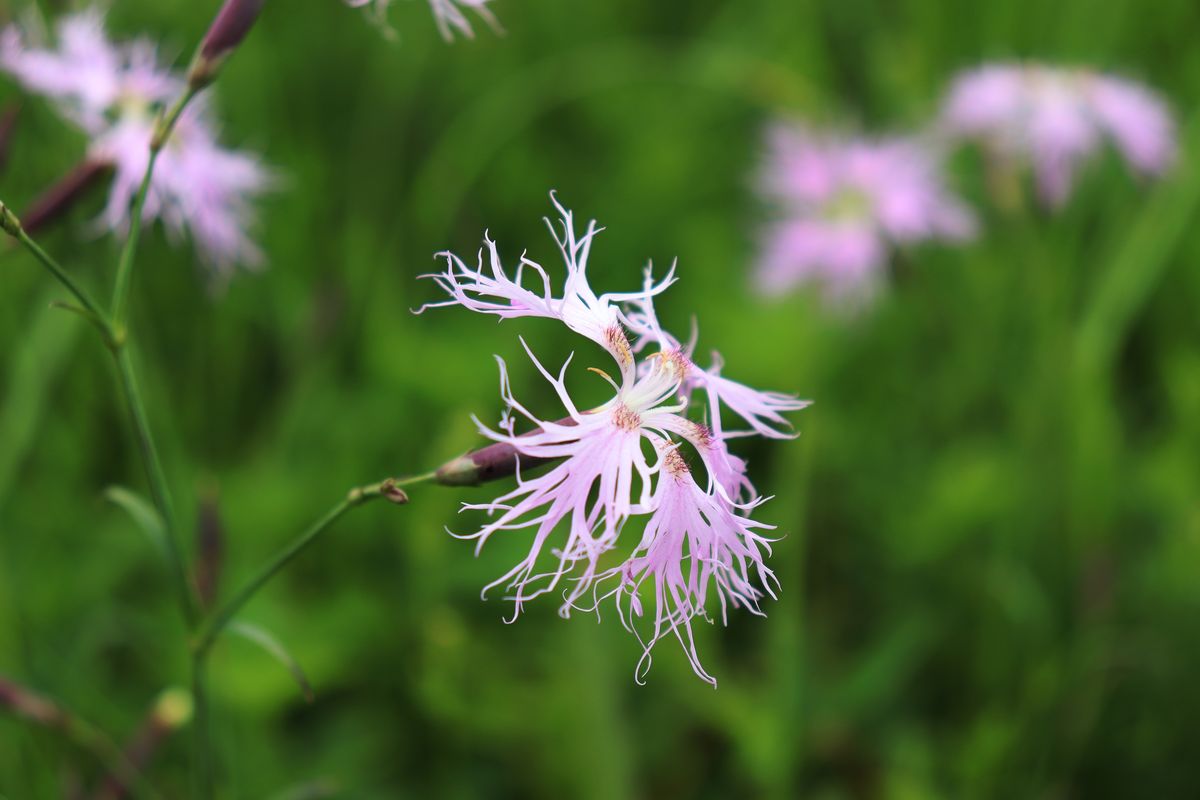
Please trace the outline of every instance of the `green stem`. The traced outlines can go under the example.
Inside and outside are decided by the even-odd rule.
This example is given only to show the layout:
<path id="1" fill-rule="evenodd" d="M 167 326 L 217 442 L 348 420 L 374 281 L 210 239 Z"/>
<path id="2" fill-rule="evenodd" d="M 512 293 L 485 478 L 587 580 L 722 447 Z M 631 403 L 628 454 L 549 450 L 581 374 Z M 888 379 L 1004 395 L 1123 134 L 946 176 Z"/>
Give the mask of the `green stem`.
<path id="1" fill-rule="evenodd" d="M 150 150 L 146 171 L 131 209 L 130 228 L 118 265 L 114 286 L 110 327 L 114 352 L 154 498 L 167 530 L 168 554 L 180 601 L 189 629 L 194 632 L 199 618 L 188 578 L 167 483 L 148 423 L 128 351 L 124 346 L 127 309 L 135 257 L 139 242 L 145 205 L 158 156 L 183 112 L 200 89 L 190 86 L 183 94 L 158 120 L 149 146 Z M 214 795 L 208 732 L 208 714 L 203 655 L 192 654 L 192 688 L 196 714 L 194 724 L 195 787 L 196 797 L 210 798 Z"/>
<path id="2" fill-rule="evenodd" d="M 144 465 L 153 501 L 161 516 L 166 530 L 167 555 L 184 617 L 190 629 L 194 629 L 198 615 L 188 579 L 176 524 L 173 505 L 163 467 L 153 438 L 128 347 L 123 345 L 114 348 L 113 352 L 124 396 Z"/>
<path id="3" fill-rule="evenodd" d="M 391 479 L 351 490 L 347 496 L 278 553 L 229 601 L 221 607 L 202 625 L 194 641 L 193 650 L 202 657 L 209 651 L 219 634 L 258 591 L 311 544 L 326 530 L 351 509 L 381 496 L 391 496 L 399 502 L 404 502 L 403 492 L 398 498 L 393 495 L 403 487 L 432 480 L 437 476 L 433 472 L 402 479 Z"/>
<path id="4" fill-rule="evenodd" d="M 205 800 L 214 796 L 214 786 L 212 766 L 209 707 L 207 688 L 205 654 L 193 650 L 191 657 L 193 712 L 192 750 L 193 764 L 193 796 Z"/>
<path id="5" fill-rule="evenodd" d="M 252 580 L 237 593 L 234 598 L 215 613 L 208 623 L 203 626 L 194 646 L 197 654 L 201 656 L 206 654 L 221 631 L 253 596 L 273 577 L 338 519 L 353 507 L 363 501 L 355 502 L 348 496 L 269 561 Z"/>
<path id="6" fill-rule="evenodd" d="M 72 715 L 67 722 L 67 734 L 75 742 L 92 753 L 105 764 L 109 773 L 118 779 L 124 787 L 136 796 L 145 800 L 156 800 L 161 797 L 134 765 L 130 763 L 120 748 L 105 734 L 89 723 Z"/>
<path id="7" fill-rule="evenodd" d="M 195 770 L 195 796 L 204 800 L 213 797 L 211 740 L 208 733 L 209 713 L 205 676 L 207 656 L 221 632 L 260 589 L 348 511 L 375 498 L 386 496 L 396 502 L 406 502 L 407 498 L 400 487 L 433 480 L 437 474 L 431 472 L 400 480 L 392 479 L 353 489 L 336 505 L 278 553 L 229 601 L 212 614 L 200 627 L 192 645 L 192 687 L 195 710 L 193 733 L 193 750 Z"/>
<path id="8" fill-rule="evenodd" d="M 135 257 L 139 241 L 145 204 L 158 156 L 187 105 L 197 95 L 197 90 L 189 88 L 158 121 L 150 143 L 150 154 L 146 170 L 132 206 L 129 232 L 119 260 L 114 287 L 112 306 L 112 322 L 119 336 L 123 331 Z"/>
<path id="9" fill-rule="evenodd" d="M 22 229 L 18 229 L 13 235 L 18 241 L 32 253 L 35 257 L 76 299 L 81 305 L 94 319 L 108 338 L 112 339 L 112 330 L 107 315 L 82 287 L 78 284 L 62 266 L 44 250 Z"/>
<path id="10" fill-rule="evenodd" d="M 1125 338 L 1171 266 L 1183 262 L 1172 260 L 1193 231 L 1197 208 L 1200 204 L 1200 164 L 1194 159 L 1185 159 L 1174 177 L 1162 185 L 1144 205 L 1144 210 L 1113 254 L 1107 267 L 1090 282 L 1094 285 L 1092 296 L 1076 332 L 1075 351 L 1077 369 L 1088 378 L 1104 380 Z M 1200 145 L 1200 112 L 1190 118 L 1180 142 L 1180 152 L 1195 153 Z"/>
<path id="11" fill-rule="evenodd" d="M 144 406 L 126 339 L 126 316 L 134 263 L 142 226 L 142 218 L 158 156 L 186 107 L 199 91 L 190 86 L 158 120 L 150 143 L 147 167 L 131 208 L 129 233 L 121 253 L 115 278 L 111 314 L 107 314 L 21 227 L 16 217 L 0 203 L 0 225 L 30 251 L 81 304 L 85 313 L 100 330 L 115 360 L 123 394 L 141 453 L 154 503 L 163 519 L 166 530 L 167 555 L 182 611 L 189 630 L 195 631 L 199 616 L 191 590 L 168 485 Z M 204 688 L 204 652 L 193 652 L 192 679 L 196 718 L 197 794 L 205 798 L 212 797 L 212 780 L 207 742 L 207 697 Z M 70 729 L 83 740 L 102 744 L 107 740 L 96 738 L 88 726 L 75 726 Z"/>
<path id="12" fill-rule="evenodd" d="M 26 721 L 56 732 L 104 765 L 107 773 L 135 796 L 147 800 L 156 800 L 160 797 L 139 770 L 109 736 L 96 726 L 55 702 L 24 687 L 0 677 L 0 706 Z"/>

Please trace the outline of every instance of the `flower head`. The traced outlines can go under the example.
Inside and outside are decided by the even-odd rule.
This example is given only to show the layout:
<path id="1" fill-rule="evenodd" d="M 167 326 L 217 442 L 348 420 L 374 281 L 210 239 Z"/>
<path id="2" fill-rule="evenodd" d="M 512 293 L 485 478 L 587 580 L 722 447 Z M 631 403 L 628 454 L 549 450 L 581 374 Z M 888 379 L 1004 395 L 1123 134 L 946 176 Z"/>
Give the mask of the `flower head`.
<path id="1" fill-rule="evenodd" d="M 644 583 L 650 584 L 655 605 L 654 622 L 649 634 L 649 644 L 670 633 L 680 641 L 692 667 L 701 678 L 715 685 L 715 681 L 700 662 L 690 623 L 696 616 L 708 620 L 709 592 L 715 593 L 721 621 L 726 624 L 729 608 L 742 608 L 762 616 L 760 601 L 766 596 L 774 597 L 778 581 L 763 560 L 770 551 L 770 540 L 762 534 L 773 528 L 740 514 L 717 494 L 705 490 L 695 481 L 690 467 L 675 445 L 660 445 L 661 467 L 655 507 L 648 517 L 641 539 L 628 559 L 598 576 L 595 585 L 596 604 L 605 584 L 614 584 L 603 597 L 615 596 L 623 624 L 643 641 L 644 651 L 637 672 L 642 677 L 650 665 L 651 653 L 635 622 L 645 614 L 640 592 Z"/>
<path id="2" fill-rule="evenodd" d="M 1174 122 L 1166 103 L 1153 91 L 1133 81 L 1084 69 L 1067 69 L 1031 64 L 995 64 L 962 73 L 953 83 L 942 104 L 941 125 L 949 137 L 980 141 L 996 158 L 1031 164 L 1042 199 L 1050 206 L 1059 206 L 1066 201 L 1080 166 L 1109 139 L 1133 169 L 1143 175 L 1161 175 L 1173 161 L 1176 148 Z"/>
<path id="3" fill-rule="evenodd" d="M 571 213 L 555 201 L 561 227 L 549 223 L 566 265 L 567 278 L 557 293 L 546 270 L 523 255 L 512 276 L 503 268 L 496 244 L 487 237 L 474 270 L 452 253 L 443 253 L 447 269 L 431 276 L 451 299 L 425 307 L 456 305 L 502 318 L 535 316 L 554 319 L 605 348 L 615 363 L 619 379 L 592 367 L 613 388 L 612 398 L 594 409 L 579 409 L 567 390 L 565 378 L 570 359 L 553 375 L 521 340 L 534 365 L 554 390 L 567 415 L 563 420 L 546 420 L 535 415 L 513 395 L 505 363 L 499 359 L 505 415 L 498 429 L 479 423 L 480 432 L 532 462 L 559 462 L 538 477 L 518 474 L 517 487 L 490 502 L 464 507 L 488 512 L 492 519 L 466 538 L 477 540 L 477 551 L 491 536 L 529 530 L 533 538 L 528 556 L 484 590 L 505 584 L 518 616 L 525 603 L 542 594 L 561 589 L 565 600 L 559 611 L 565 617 L 591 596 L 593 607 L 615 595 L 618 609 L 630 608 L 640 618 L 642 583 L 655 585 L 656 621 L 644 640 L 646 666 L 653 643 L 671 634 L 682 640 L 698 675 L 715 683 L 700 665 L 692 638 L 692 619 L 705 616 L 710 587 L 722 605 L 755 609 L 771 573 L 762 562 L 767 548 L 759 531 L 769 527 L 748 518 L 761 501 L 746 475 L 746 463 L 729 452 L 726 441 L 739 433 L 787 437 L 784 413 L 808 405 L 788 395 L 754 390 L 720 376 L 718 366 L 702 369 L 692 361 L 693 344 L 683 344 L 660 327 L 652 303 L 674 281 L 673 272 L 658 283 L 647 273 L 642 289 L 632 293 L 596 295 L 585 274 L 591 243 L 598 230 L 592 222 L 579 236 Z M 645 522 L 641 543 L 621 558 L 622 530 L 635 518 Z M 691 395 L 703 389 L 711 425 L 690 419 Z M 722 405 L 747 422 L 749 431 L 726 433 L 720 419 Z M 532 426 L 533 432 L 515 433 L 518 418 Z M 622 620 L 632 627 L 634 620 L 622 609 Z M 693 477 L 693 468 L 702 470 L 703 479 Z"/>
<path id="4" fill-rule="evenodd" d="M 154 45 L 142 39 L 126 45 L 111 44 L 104 34 L 103 15 L 93 9 L 63 18 L 57 26 L 57 48 L 29 45 L 15 28 L 6 29 L 0 37 L 0 66 L 29 90 L 47 96 L 63 115 L 89 136 L 88 160 L 111 165 L 114 174 L 108 201 L 99 223 L 118 234 L 128 227 L 128 209 L 145 173 L 159 109 L 184 91 L 185 79 L 159 66 Z M 201 97 L 186 110 L 160 153 L 144 210 L 143 220 L 161 219 L 173 235 L 189 234 L 206 262 L 223 275 L 237 265 L 256 266 L 263 258 L 247 231 L 253 220 L 252 200 L 273 185 L 272 173 L 253 155 L 220 147 L 212 114 Z"/>
<path id="5" fill-rule="evenodd" d="M 429 4 L 439 31 L 445 40 L 451 41 L 456 33 L 473 39 L 474 31 L 464 9 L 468 9 L 484 20 L 485 23 L 495 30 L 499 30 L 499 23 L 486 4 L 491 0 L 429 0 Z M 357 8 L 369 8 L 377 22 L 386 27 L 386 13 L 393 0 L 344 0 L 349 6 Z"/>
<path id="6" fill-rule="evenodd" d="M 47 48 L 30 43 L 17 27 L 7 27 L 0 36 L 0 68 L 9 73 L 27 89 L 51 100 L 59 110 L 89 134 L 96 134 L 108 126 L 108 113 L 128 102 L 146 105 L 166 103 L 182 89 L 183 81 L 158 68 L 154 45 L 145 39 L 122 46 L 113 45 L 106 36 L 103 13 L 94 7 L 61 18 L 56 25 L 57 48 Z"/>
<path id="7" fill-rule="evenodd" d="M 777 124 L 768 129 L 768 152 L 759 182 L 762 195 L 779 208 L 779 218 L 766 230 L 757 278 L 759 288 L 772 294 L 812 280 L 822 285 L 831 299 L 860 298 L 876 287 L 891 246 L 927 239 L 964 240 L 974 235 L 975 223 L 972 213 L 944 187 L 935 153 L 915 139 L 891 138 L 874 140 L 841 138 L 792 125 Z"/>

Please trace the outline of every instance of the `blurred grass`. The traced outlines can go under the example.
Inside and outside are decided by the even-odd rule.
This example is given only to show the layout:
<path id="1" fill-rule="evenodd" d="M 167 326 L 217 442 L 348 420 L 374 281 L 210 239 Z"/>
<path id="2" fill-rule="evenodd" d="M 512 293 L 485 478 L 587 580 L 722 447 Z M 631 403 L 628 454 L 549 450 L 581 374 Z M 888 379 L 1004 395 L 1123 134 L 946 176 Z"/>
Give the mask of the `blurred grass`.
<path id="1" fill-rule="evenodd" d="M 747 449 L 758 488 L 776 497 L 762 512 L 785 533 L 772 562 L 784 585 L 766 620 L 743 616 L 701 634 L 702 655 L 722 686 L 711 692 L 665 642 L 644 688 L 632 682 L 638 647 L 615 621 L 559 620 L 548 603 L 507 627 L 501 601 L 479 602 L 478 589 L 513 563 L 522 543 L 496 541 L 477 559 L 442 528 L 469 526 L 455 508 L 492 490 L 417 490 L 409 507 L 359 510 L 252 604 L 246 615 L 284 640 L 312 679 L 318 700 L 307 706 L 280 665 L 236 639 L 221 644 L 212 671 L 229 797 L 270 797 L 296 786 L 332 786 L 341 797 L 1195 797 L 1200 787 L 1194 770 L 1200 550 L 1200 279 L 1196 233 L 1200 11 L 1191 0 L 949 3 L 945 0 L 758 0 L 666 4 L 495 0 L 508 33 L 444 46 L 420 2 L 395 5 L 401 43 L 391 47 L 337 1 L 273 5 L 217 90 L 229 143 L 261 150 L 290 180 L 268 204 L 262 238 L 272 266 L 211 297 L 187 252 L 150 235 L 134 298 L 149 400 L 183 513 L 194 515 L 198 487 L 216 485 L 227 537 L 226 591 L 353 484 L 428 467 L 477 443 L 469 415 L 498 413 L 493 352 L 508 359 L 517 393 L 549 413 L 555 406 L 515 341 L 524 332 L 545 361 L 598 356 L 545 325 L 495 322 L 452 311 L 410 314 L 433 290 L 415 279 L 443 247 L 471 253 L 488 227 L 505 253 L 557 264 L 541 220 L 552 187 L 581 216 L 602 222 L 591 265 L 598 290 L 623 290 L 638 281 L 645 261 L 681 266 L 661 311 L 672 326 L 699 317 L 703 346 L 721 349 L 735 378 L 817 399 L 799 418 L 800 440 Z M 1176 176 L 1159 186 L 1138 186 L 1111 157 L 1092 166 L 1064 215 L 991 212 L 969 159 L 960 181 L 985 218 L 983 239 L 965 249 L 917 248 L 897 258 L 892 289 L 871 312 L 851 321 L 827 318 L 809 295 L 763 304 L 746 290 L 759 211 L 749 189 L 763 122 L 775 112 L 882 130 L 921 124 L 955 69 L 1003 56 L 1087 63 L 1143 78 L 1169 95 L 1185 122 L 1186 151 Z M 47 311 L 47 282 L 20 253 L 0 253 L 0 670 L 62 700 L 119 736 L 132 732 L 162 686 L 185 680 L 180 627 L 154 553 L 101 489 L 142 483 L 100 347 L 75 319 Z M 18 208 L 80 156 L 82 145 L 38 102 L 27 102 L 2 196 Z M 58 797 L 70 755 L 54 739 L 0 718 L 0 793 L 16 798 Z M 148 33 L 185 55 L 217 4 L 126 0 L 112 8 L 114 29 Z M 112 241 L 90 239 L 85 208 L 45 243 L 95 283 L 111 279 Z M 186 785 L 186 747 L 177 740 L 156 761 L 151 776 L 176 797 Z"/>

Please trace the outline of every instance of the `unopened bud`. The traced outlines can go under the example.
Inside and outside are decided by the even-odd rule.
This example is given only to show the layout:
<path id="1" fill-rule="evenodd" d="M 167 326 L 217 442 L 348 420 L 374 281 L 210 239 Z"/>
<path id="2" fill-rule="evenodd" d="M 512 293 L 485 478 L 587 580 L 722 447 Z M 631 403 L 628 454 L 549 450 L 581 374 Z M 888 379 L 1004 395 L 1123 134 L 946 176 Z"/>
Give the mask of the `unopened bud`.
<path id="1" fill-rule="evenodd" d="M 381 487 L 381 496 L 393 503 L 399 505 L 408 504 L 409 498 L 406 492 L 398 486 L 395 480 L 389 478 L 382 482 Z"/>
<path id="2" fill-rule="evenodd" d="M 514 475 L 518 469 L 531 469 L 551 463 L 559 459 L 546 459 L 520 455 L 515 447 L 509 443 L 498 442 L 454 459 L 438 468 L 436 472 L 436 481 L 440 484 L 450 486 L 474 486 Z M 570 426 L 577 424 L 570 417 L 555 421 L 555 425 Z"/>
<path id="3" fill-rule="evenodd" d="M 194 58 L 188 74 L 189 85 L 195 90 L 201 89 L 213 82 L 224 63 L 246 36 L 261 12 L 266 0 L 226 0 L 209 29 Z"/>
<path id="4" fill-rule="evenodd" d="M 194 572 L 194 580 L 196 592 L 202 606 L 206 609 L 211 608 L 216 598 L 224 552 L 224 528 L 221 518 L 217 491 L 214 485 L 201 490 L 198 514 L 196 537 L 197 549 Z"/>
<path id="5" fill-rule="evenodd" d="M 4 203 L 0 202 L 0 228 L 11 236 L 18 237 L 22 230 L 20 221 L 14 213 Z"/>
<path id="6" fill-rule="evenodd" d="M 20 105 L 10 103 L 0 115 L 0 172 L 6 167 L 11 149 L 12 138 L 16 128 L 16 124 L 20 111 Z"/>
<path id="7" fill-rule="evenodd" d="M 515 474 L 518 461 L 518 453 L 512 445 L 501 443 L 496 443 L 456 458 L 438 468 L 436 472 L 436 479 L 439 484 L 450 486 L 475 486 L 486 482 Z"/>
<path id="8" fill-rule="evenodd" d="M 90 159 L 83 162 L 36 198 L 25 211 L 23 218 L 23 227 L 27 233 L 33 234 L 66 214 L 80 198 L 84 196 L 89 188 L 112 172 L 113 166 L 108 162 Z"/>

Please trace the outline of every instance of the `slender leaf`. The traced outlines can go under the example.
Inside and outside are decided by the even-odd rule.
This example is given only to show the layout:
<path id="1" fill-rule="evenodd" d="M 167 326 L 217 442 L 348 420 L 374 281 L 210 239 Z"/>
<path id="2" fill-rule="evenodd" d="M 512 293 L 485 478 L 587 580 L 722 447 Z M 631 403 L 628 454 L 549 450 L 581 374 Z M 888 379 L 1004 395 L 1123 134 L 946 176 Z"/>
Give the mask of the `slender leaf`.
<path id="1" fill-rule="evenodd" d="M 126 511 L 164 558 L 167 554 L 166 532 L 164 522 L 156 509 L 142 496 L 124 487 L 112 486 L 105 491 L 106 498 Z"/>
<path id="2" fill-rule="evenodd" d="M 314 701 L 314 694 L 311 686 L 301 666 L 288 650 L 273 634 L 259 626 L 239 621 L 234 621 L 226 628 L 229 632 L 237 634 L 262 648 L 266 652 L 278 661 L 286 668 L 298 685 L 306 701 L 310 703 Z"/>

